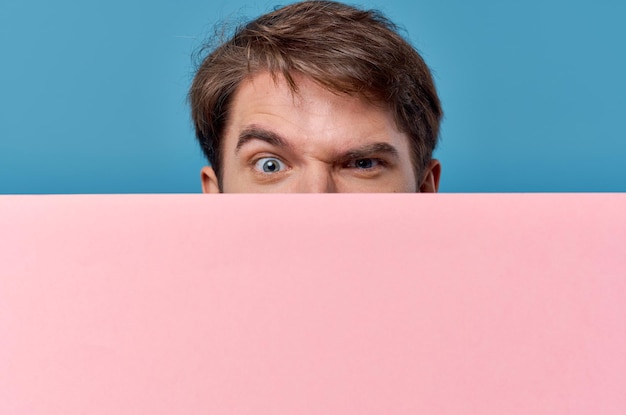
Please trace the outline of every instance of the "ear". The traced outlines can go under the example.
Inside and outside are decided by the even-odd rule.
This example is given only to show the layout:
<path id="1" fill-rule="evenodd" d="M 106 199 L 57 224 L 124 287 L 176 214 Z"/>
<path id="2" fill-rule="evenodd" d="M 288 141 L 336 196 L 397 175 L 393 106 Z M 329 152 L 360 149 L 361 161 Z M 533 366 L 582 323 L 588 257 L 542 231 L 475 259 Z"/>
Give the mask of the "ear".
<path id="1" fill-rule="evenodd" d="M 419 190 L 422 193 L 434 193 L 438 192 L 440 176 L 441 174 L 441 165 L 439 161 L 433 158 L 429 163 L 424 172 L 422 182 L 420 185 Z"/>
<path id="2" fill-rule="evenodd" d="M 203 193 L 220 193 L 219 183 L 217 177 L 213 168 L 209 166 L 206 166 L 201 169 L 201 177 L 202 189 Z"/>

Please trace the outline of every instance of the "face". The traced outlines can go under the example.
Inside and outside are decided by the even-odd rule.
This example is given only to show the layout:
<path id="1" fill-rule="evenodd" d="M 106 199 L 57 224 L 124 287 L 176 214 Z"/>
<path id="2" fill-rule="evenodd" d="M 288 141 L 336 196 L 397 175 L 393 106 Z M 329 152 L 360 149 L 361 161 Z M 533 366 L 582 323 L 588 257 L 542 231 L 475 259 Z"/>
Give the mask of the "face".
<path id="1" fill-rule="evenodd" d="M 224 192 L 264 193 L 269 192 L 400 192 L 437 191 L 440 166 L 434 159 L 422 175 L 423 179 L 418 184 L 411 158 L 409 138 L 397 129 L 390 113 L 384 109 L 357 97 L 335 94 L 321 87 L 307 77 L 295 77 L 299 92 L 293 93 L 283 78 L 274 80 L 268 72 L 262 72 L 244 81 L 233 96 L 222 144 L 222 158 L 223 174 L 221 187 Z M 202 169 L 203 189 L 205 193 L 218 193 L 220 188 L 215 172 L 209 166 Z"/>

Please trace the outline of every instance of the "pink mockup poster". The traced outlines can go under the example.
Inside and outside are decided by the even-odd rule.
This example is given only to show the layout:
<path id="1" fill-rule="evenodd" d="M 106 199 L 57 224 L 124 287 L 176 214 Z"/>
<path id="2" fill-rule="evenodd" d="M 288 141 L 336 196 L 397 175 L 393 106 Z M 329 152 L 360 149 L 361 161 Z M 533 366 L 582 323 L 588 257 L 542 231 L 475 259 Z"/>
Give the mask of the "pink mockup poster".
<path id="1" fill-rule="evenodd" d="M 626 194 L 515 194 L 443 195 L 109 195 L 0 197 L 0 414 L 56 415 L 107 414 L 625 414 L 626 405 Z"/>

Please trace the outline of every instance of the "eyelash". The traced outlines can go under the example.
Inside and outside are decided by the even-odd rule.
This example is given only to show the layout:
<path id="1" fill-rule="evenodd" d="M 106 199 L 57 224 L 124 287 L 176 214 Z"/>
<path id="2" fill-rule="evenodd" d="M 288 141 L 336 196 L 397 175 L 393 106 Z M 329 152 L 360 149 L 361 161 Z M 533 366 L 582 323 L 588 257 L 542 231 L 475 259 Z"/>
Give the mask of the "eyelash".
<path id="1" fill-rule="evenodd" d="M 281 174 L 286 172 L 290 169 L 290 165 L 283 158 L 271 153 L 262 153 L 256 155 L 250 159 L 248 163 L 249 167 L 254 174 L 263 179 L 267 179 L 278 178 Z M 261 168 L 257 168 L 257 164 L 264 159 L 273 159 L 277 160 L 280 164 L 282 168 L 275 172 L 264 172 Z"/>
<path id="2" fill-rule="evenodd" d="M 287 169 L 288 168 L 285 162 L 280 159 L 280 158 L 272 156 L 266 156 L 264 157 L 260 157 L 256 159 L 253 163 L 253 168 L 258 172 L 264 174 L 274 174 L 279 173 Z M 280 169 L 276 171 L 272 172 L 270 172 L 262 171 L 262 167 L 258 166 L 257 165 L 264 160 L 276 160 L 278 163 Z"/>
<path id="3" fill-rule="evenodd" d="M 250 165 L 253 171 L 258 174 L 264 176 L 272 176 L 289 170 L 289 165 L 282 158 L 272 154 L 263 154 L 254 158 L 250 161 Z M 361 157 L 347 160 L 341 164 L 342 167 L 352 169 L 366 173 L 367 172 L 373 172 L 379 170 L 377 169 L 388 167 L 389 163 L 385 159 L 374 157 Z M 261 169 L 257 168 L 257 164 L 263 159 L 276 159 L 282 166 L 281 170 L 274 172 L 265 172 Z M 374 165 L 368 168 L 360 168 L 356 166 L 356 163 L 363 160 L 370 160 Z"/>
<path id="4" fill-rule="evenodd" d="M 360 158 L 351 159 L 344 163 L 344 167 L 353 168 L 360 170 L 372 170 L 376 168 L 382 167 L 386 167 L 388 164 L 386 160 L 374 157 L 362 157 Z M 376 164 L 369 168 L 360 168 L 355 165 L 358 162 L 364 160 L 369 160 Z"/>

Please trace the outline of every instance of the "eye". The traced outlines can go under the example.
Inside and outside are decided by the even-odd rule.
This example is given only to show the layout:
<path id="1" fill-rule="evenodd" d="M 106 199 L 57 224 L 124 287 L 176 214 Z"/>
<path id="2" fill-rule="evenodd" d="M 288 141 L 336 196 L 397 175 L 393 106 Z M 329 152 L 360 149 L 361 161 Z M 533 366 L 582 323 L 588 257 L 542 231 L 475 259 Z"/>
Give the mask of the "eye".
<path id="1" fill-rule="evenodd" d="M 372 158 L 362 158 L 360 159 L 356 159 L 352 160 L 347 163 L 346 167 L 350 168 L 361 169 L 365 170 L 374 168 L 382 165 L 382 161 L 378 159 Z"/>
<path id="2" fill-rule="evenodd" d="M 265 157 L 256 161 L 254 168 L 258 171 L 265 173 L 276 173 L 285 169 L 286 167 L 284 163 L 277 158 L 269 157 Z"/>

